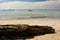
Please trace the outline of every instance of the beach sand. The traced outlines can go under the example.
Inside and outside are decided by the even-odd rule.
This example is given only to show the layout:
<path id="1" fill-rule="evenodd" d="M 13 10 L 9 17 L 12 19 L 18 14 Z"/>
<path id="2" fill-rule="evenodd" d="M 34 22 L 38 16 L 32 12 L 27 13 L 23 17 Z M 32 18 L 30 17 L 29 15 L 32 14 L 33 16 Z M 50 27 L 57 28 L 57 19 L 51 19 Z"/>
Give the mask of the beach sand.
<path id="1" fill-rule="evenodd" d="M 14 19 L 6 20 L 0 20 L 0 25 L 7 24 L 23 24 L 36 25 L 49 26 L 53 27 L 55 29 L 56 33 L 52 34 L 48 34 L 39 36 L 35 36 L 35 37 L 31 39 L 26 39 L 29 40 L 60 40 L 60 19 L 56 19 L 46 18 L 41 18 L 37 19 L 18 19 L 12 20 Z"/>

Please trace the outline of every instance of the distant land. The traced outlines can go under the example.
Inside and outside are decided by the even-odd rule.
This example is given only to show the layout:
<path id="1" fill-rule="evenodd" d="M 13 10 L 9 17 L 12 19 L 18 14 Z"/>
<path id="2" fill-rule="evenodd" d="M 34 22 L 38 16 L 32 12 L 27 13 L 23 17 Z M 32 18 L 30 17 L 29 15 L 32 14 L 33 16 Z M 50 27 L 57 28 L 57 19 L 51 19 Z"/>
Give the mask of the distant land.
<path id="1" fill-rule="evenodd" d="M 28 10 L 35 11 L 60 11 L 60 9 L 0 9 L 0 11 L 20 11 L 18 10 L 22 11 L 20 10 L 26 11 L 30 11 Z"/>

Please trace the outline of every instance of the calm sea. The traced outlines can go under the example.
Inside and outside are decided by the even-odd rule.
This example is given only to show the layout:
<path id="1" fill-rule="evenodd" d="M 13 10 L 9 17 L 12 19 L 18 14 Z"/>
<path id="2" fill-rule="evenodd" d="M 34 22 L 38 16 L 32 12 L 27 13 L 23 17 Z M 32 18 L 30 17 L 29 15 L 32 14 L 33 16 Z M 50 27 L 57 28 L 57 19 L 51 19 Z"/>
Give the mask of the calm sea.
<path id="1" fill-rule="evenodd" d="M 60 11 L 58 10 L 0 10 L 0 19 L 5 19 L 16 18 L 16 19 L 21 18 L 60 18 Z"/>

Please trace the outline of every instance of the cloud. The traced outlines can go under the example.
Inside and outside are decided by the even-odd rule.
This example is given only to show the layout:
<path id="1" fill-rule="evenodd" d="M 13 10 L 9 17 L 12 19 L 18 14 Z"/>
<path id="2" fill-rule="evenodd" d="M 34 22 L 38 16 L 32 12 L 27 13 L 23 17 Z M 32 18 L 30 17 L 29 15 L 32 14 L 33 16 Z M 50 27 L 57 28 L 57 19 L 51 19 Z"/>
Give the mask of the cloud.
<path id="1" fill-rule="evenodd" d="M 0 0 L 0 1 L 5 2 L 16 1 L 28 2 L 34 2 L 45 1 L 60 1 L 58 0 Z"/>
<path id="2" fill-rule="evenodd" d="M 47 1 L 59 1 L 57 0 L 0 0 L 0 2 L 6 2 L 17 1 L 28 2 L 36 2 Z"/>
<path id="3" fill-rule="evenodd" d="M 0 9 L 60 9 L 60 5 L 59 1 L 49 1 L 37 2 L 23 2 L 19 1 L 15 1 L 13 2 L 6 2 L 0 3 Z"/>

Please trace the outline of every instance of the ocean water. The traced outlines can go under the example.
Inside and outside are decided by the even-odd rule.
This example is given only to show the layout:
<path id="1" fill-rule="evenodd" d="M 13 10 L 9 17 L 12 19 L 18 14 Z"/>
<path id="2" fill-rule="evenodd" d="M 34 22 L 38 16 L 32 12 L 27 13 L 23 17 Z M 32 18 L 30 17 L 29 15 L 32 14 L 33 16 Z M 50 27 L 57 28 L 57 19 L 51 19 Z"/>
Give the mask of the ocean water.
<path id="1" fill-rule="evenodd" d="M 29 10 L 31 11 L 27 10 L 0 10 L 0 19 L 6 19 L 17 18 L 15 19 L 22 18 L 60 18 L 60 11 L 58 10 Z"/>

